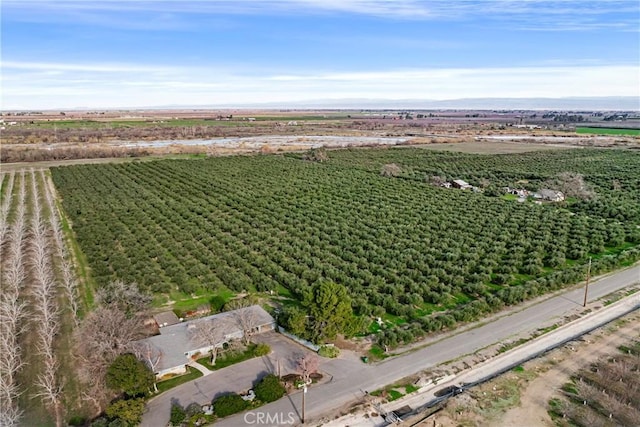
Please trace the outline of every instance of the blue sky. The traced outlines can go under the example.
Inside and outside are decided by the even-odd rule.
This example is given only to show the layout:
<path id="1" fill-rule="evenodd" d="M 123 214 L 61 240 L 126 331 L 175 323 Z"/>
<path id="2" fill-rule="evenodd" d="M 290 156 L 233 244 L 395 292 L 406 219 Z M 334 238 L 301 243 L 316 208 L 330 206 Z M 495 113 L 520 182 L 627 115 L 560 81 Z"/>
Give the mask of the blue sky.
<path id="1" fill-rule="evenodd" d="M 374 99 L 430 99 L 598 96 L 640 96 L 640 0 L 278 0 L 229 1 L 149 0 L 2 0 L 2 109 L 105 108 L 183 105 L 227 105 L 242 106 L 260 103 L 278 103 L 286 105 L 309 100 Z"/>

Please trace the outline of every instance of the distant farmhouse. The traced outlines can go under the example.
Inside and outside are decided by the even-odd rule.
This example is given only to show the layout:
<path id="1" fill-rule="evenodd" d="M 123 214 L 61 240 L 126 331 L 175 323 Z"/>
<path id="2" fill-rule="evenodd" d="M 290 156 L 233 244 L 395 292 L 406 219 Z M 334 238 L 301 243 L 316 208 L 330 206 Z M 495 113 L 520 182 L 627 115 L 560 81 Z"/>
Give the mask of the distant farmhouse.
<path id="1" fill-rule="evenodd" d="M 525 202 L 530 197 L 534 199 L 540 205 L 543 201 L 554 202 L 561 202 L 565 200 L 565 196 L 561 191 L 550 189 L 542 189 L 535 193 L 532 193 L 525 189 L 521 188 L 517 188 L 503 187 L 502 190 L 504 193 L 517 196 L 519 202 Z M 452 188 L 464 190 L 471 190 L 475 192 L 482 192 L 482 190 L 461 179 L 455 179 L 449 182 L 439 179 L 433 179 L 432 183 L 437 186 L 445 188 Z M 436 178 L 440 177 L 432 177 Z"/>
<path id="2" fill-rule="evenodd" d="M 146 348 L 148 352 L 157 355 L 158 362 L 154 367 L 154 374 L 159 378 L 168 374 L 181 374 L 186 372 L 186 365 L 191 361 L 191 357 L 197 354 L 204 355 L 214 347 L 221 348 L 226 343 L 235 339 L 242 339 L 246 335 L 266 332 L 274 330 L 276 323 L 272 316 L 261 307 L 257 305 L 217 314 L 186 322 L 180 322 L 176 315 L 172 316 L 165 313 L 154 317 L 160 328 L 159 335 L 136 341 L 135 345 L 140 348 Z M 213 327 L 219 331 L 214 340 L 207 342 L 198 333 L 198 329 L 212 328 Z"/>
<path id="3" fill-rule="evenodd" d="M 474 187 L 465 181 L 460 179 L 457 179 L 452 181 L 452 185 L 454 188 L 466 190 L 464 189 L 471 189 Z"/>
<path id="4" fill-rule="evenodd" d="M 560 202 L 565 200 L 565 196 L 561 191 L 549 189 L 543 189 L 533 195 L 534 199 L 537 199 L 545 201 Z"/>

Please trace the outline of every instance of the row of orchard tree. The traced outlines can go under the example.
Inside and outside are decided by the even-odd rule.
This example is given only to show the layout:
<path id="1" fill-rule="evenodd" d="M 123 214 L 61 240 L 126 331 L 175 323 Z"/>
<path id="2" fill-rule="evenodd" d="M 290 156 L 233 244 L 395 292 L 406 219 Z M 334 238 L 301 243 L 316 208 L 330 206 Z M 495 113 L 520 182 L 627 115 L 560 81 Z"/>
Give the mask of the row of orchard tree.
<path id="1" fill-rule="evenodd" d="M 116 279 L 139 283 L 142 288 L 163 294 L 177 288 L 188 294 L 203 288 L 272 291 L 285 287 L 299 300 L 317 282 L 327 280 L 347 287 L 356 314 L 380 316 L 383 312 L 408 317 L 455 306 L 486 295 L 510 299 L 510 288 L 531 281 L 547 280 L 554 270 L 571 271 L 571 265 L 584 263 L 588 256 L 617 251 L 640 243 L 640 232 L 634 220 L 637 203 L 630 203 L 638 193 L 632 167 L 640 164 L 636 154 L 582 150 L 570 156 L 563 151 L 507 156 L 478 156 L 446 154 L 412 150 L 356 150 L 331 153 L 331 160 L 320 163 L 279 156 L 242 157 L 193 161 L 163 161 L 132 164 L 92 165 L 54 169 L 53 176 L 82 247 L 98 282 L 104 284 Z M 483 173 L 505 186 L 519 179 L 547 180 L 564 166 L 582 173 L 596 195 L 595 200 L 607 200 L 622 215 L 597 215 L 598 207 L 592 199 L 556 205 L 521 204 L 486 195 L 437 188 L 412 177 L 425 175 L 433 169 L 447 169 L 452 177 Z M 391 179 L 380 176 L 378 164 L 391 161 L 403 166 L 403 176 Z M 618 187 L 604 188 L 610 180 L 619 180 Z"/>

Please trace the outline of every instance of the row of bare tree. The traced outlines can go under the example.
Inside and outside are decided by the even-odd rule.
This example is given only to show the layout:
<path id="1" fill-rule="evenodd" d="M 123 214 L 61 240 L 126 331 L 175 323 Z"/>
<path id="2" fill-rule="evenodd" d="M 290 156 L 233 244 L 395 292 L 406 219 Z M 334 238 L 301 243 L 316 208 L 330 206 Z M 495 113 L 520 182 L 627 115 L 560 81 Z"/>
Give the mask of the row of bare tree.
<path id="1" fill-rule="evenodd" d="M 36 339 L 36 349 L 40 358 L 41 368 L 35 383 L 38 391 L 34 395 L 41 398 L 43 402 L 54 414 L 57 426 L 61 426 L 63 422 L 63 411 L 62 400 L 63 384 L 58 375 L 59 364 L 56 352 L 55 343 L 56 337 L 60 328 L 60 310 L 58 304 L 58 298 L 56 278 L 52 258 L 50 237 L 51 229 L 44 213 L 35 172 L 31 171 L 32 212 L 29 244 L 32 276 L 31 293 L 33 305 L 32 317 Z"/>
<path id="2" fill-rule="evenodd" d="M 11 172 L 8 176 L 9 176 L 5 192 L 2 196 L 2 201 L 0 204 L 0 247 L 2 247 L 7 235 L 9 228 L 9 224 L 8 220 L 9 216 L 9 212 L 11 205 L 13 187 L 15 179 L 15 172 Z M 4 179 L 7 174 L 2 174 L 2 183 L 4 183 Z"/>
<path id="3" fill-rule="evenodd" d="M 611 425 L 640 425 L 640 376 L 637 372 L 640 368 L 640 355 L 619 355 L 601 360 L 588 369 L 582 369 L 574 379 L 573 390 L 564 394 L 570 399 L 560 401 L 556 410 L 564 417 L 569 418 L 574 424 L 586 426 Z"/>
<path id="4" fill-rule="evenodd" d="M 41 179 L 45 186 L 44 191 L 47 204 L 50 214 L 50 225 L 55 248 L 56 255 L 59 261 L 60 269 L 60 284 L 65 292 L 70 311 L 75 325 L 78 325 L 79 302 L 78 283 L 75 274 L 71 256 L 65 244 L 63 232 L 60 219 L 60 214 L 55 202 L 55 189 L 50 178 L 49 179 L 41 169 L 40 173 Z"/>
<path id="5" fill-rule="evenodd" d="M 1 275 L 2 291 L 0 295 L 0 425 L 9 427 L 18 425 L 22 413 L 17 401 L 20 394 L 20 390 L 17 377 L 23 363 L 19 338 L 24 326 L 23 322 L 26 314 L 26 304 L 20 297 L 25 277 L 25 268 L 23 246 L 27 234 L 26 217 L 26 187 L 24 173 L 22 171 L 13 221 L 10 228 L 8 222 L 8 216 L 11 206 L 15 174 L 10 176 L 1 206 L 1 256 L 2 264 Z"/>

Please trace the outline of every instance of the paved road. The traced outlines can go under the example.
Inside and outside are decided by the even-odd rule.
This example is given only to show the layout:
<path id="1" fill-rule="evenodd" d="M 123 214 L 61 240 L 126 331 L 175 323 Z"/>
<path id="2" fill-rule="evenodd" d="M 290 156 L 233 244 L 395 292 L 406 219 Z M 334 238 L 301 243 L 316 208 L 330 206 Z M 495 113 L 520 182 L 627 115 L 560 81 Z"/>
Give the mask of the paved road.
<path id="1" fill-rule="evenodd" d="M 503 317 L 479 327 L 447 338 L 419 350 L 372 365 L 366 365 L 354 360 L 332 360 L 322 365 L 322 369 L 333 376 L 333 380 L 325 384 L 310 388 L 306 396 L 306 420 L 318 418 L 350 401 L 363 398 L 364 391 L 375 390 L 418 372 L 438 365 L 463 355 L 468 354 L 517 334 L 535 330 L 538 326 L 563 317 L 567 313 L 582 305 L 584 291 L 580 288 L 550 298 L 522 310 Z M 234 427 L 245 425 L 257 425 L 256 420 L 259 414 L 268 414 L 273 422 L 259 425 L 290 425 L 292 417 L 298 425 L 301 412 L 301 394 L 298 393 L 257 409 L 246 418 L 248 414 L 242 414 L 219 421 L 215 426 Z M 640 264 L 591 283 L 589 291 L 589 301 L 594 300 L 640 281 Z"/>
<path id="2" fill-rule="evenodd" d="M 512 368 L 546 352 L 564 343 L 568 342 L 608 323 L 622 316 L 640 309 L 640 294 L 635 294 L 599 310 L 537 338 L 510 351 L 490 359 L 476 366 L 472 369 L 463 372 L 454 379 L 446 383 L 439 384 L 422 396 L 418 395 L 385 405 L 385 409 L 392 410 L 399 408 L 403 405 L 409 405 L 415 408 L 436 397 L 434 393 L 450 385 L 473 384 L 484 381 L 499 373 Z"/>

